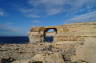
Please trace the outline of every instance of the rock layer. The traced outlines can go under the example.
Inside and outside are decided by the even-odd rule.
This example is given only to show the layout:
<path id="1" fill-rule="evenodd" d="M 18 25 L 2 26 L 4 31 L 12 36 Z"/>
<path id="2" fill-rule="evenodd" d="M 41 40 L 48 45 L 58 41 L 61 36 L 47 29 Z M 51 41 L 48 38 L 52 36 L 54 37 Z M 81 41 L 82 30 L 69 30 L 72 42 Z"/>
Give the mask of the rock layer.
<path id="1" fill-rule="evenodd" d="M 57 26 L 41 27 L 35 27 L 30 30 L 29 35 L 30 42 L 27 44 L 1 44 L 0 47 L 0 63 L 95 63 L 96 61 L 96 22 L 90 22 L 86 23 L 80 23 L 70 24 L 66 24 L 61 26 Z M 47 31 L 51 29 L 55 30 L 53 31 L 55 32 L 49 32 Z M 54 38 L 51 42 L 49 37 Z M 46 37 L 49 38 L 49 39 L 46 39 Z"/>
<path id="2" fill-rule="evenodd" d="M 46 37 L 50 37 L 51 36 L 53 40 L 51 40 L 55 42 L 66 41 L 78 41 L 82 40 L 82 38 L 88 37 L 92 37 L 96 36 L 96 22 L 91 22 L 87 23 L 79 23 L 71 24 L 67 24 L 60 26 L 55 26 L 41 27 L 34 27 L 30 30 L 29 35 L 30 43 L 45 42 L 49 40 L 46 40 Z M 52 32 L 47 32 L 51 30 L 55 30 Z"/>

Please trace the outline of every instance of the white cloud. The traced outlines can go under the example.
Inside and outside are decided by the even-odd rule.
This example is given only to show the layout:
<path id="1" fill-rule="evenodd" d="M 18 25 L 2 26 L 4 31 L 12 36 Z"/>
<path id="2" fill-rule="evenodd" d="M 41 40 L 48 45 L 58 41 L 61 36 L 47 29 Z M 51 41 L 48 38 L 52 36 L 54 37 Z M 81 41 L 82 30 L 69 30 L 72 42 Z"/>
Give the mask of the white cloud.
<path id="1" fill-rule="evenodd" d="M 63 9 L 63 7 L 62 7 L 64 5 L 65 2 L 64 2 L 65 0 L 30 0 L 28 1 L 29 5 L 33 6 L 34 8 L 33 10 L 35 9 L 36 12 L 36 8 L 38 11 L 37 11 L 37 14 L 40 14 L 41 12 L 45 13 L 45 15 L 54 15 L 59 13 L 62 12 Z M 38 8 L 38 9 L 37 9 Z"/>
<path id="2" fill-rule="evenodd" d="M 0 8 L 0 16 L 4 16 L 5 15 L 4 10 L 3 12 Z"/>
<path id="3" fill-rule="evenodd" d="M 94 7 L 96 7 L 95 3 L 96 5 L 96 0 L 28 0 L 28 2 L 27 2 L 30 7 L 31 8 L 23 8 L 23 11 L 21 11 L 25 14 L 27 15 L 25 16 L 29 16 L 35 18 L 39 18 L 36 16 L 42 16 L 40 17 L 44 16 L 43 17 L 45 16 L 54 15 L 62 13 L 73 14 L 77 12 L 81 12 L 79 11 L 83 9 L 84 11 L 84 8 L 87 12 L 88 11 Z"/>
<path id="4" fill-rule="evenodd" d="M 24 16 L 35 18 L 40 18 L 40 16 L 38 15 L 27 14 Z"/>
<path id="5" fill-rule="evenodd" d="M 63 22 L 68 23 L 81 22 L 85 22 L 92 21 L 96 21 L 96 11 L 88 13 L 78 16 L 77 16 L 68 20 L 67 20 Z"/>
<path id="6" fill-rule="evenodd" d="M 57 5 L 63 5 L 65 0 L 29 0 L 28 3 L 34 5 L 35 6 L 39 6 L 37 5 L 43 4 L 47 6 L 49 5 L 47 4 L 51 4 L 48 6 L 52 5 L 50 6 Z"/>
<path id="7" fill-rule="evenodd" d="M 16 32 L 16 28 L 12 28 L 14 27 L 10 26 L 14 24 L 10 22 L 8 22 L 0 24 L 0 29 L 5 30 L 12 31 Z"/>
<path id="8" fill-rule="evenodd" d="M 31 22 L 37 24 L 41 22 L 40 20 L 34 20 Z"/>
<path id="9" fill-rule="evenodd" d="M 0 16 L 6 16 L 4 11 L 0 8 Z"/>
<path id="10" fill-rule="evenodd" d="M 4 16 L 4 12 L 0 11 L 0 16 Z"/>
<path id="11" fill-rule="evenodd" d="M 23 31 L 22 33 L 22 28 L 19 27 L 19 28 L 15 26 L 13 26 L 14 24 L 10 22 L 8 22 L 0 24 L 0 36 L 12 36 L 10 35 L 15 36 L 21 36 L 26 35 Z"/>
<path id="12" fill-rule="evenodd" d="M 39 18 L 42 17 L 36 14 L 38 13 L 35 13 L 33 9 L 20 8 L 19 10 L 23 13 L 24 13 L 24 16 L 29 17 L 35 18 Z"/>
<path id="13" fill-rule="evenodd" d="M 53 8 L 54 9 L 47 10 L 48 14 L 48 15 L 52 15 L 56 14 L 61 13 L 62 9 L 61 7 L 61 9 L 57 9 Z"/>

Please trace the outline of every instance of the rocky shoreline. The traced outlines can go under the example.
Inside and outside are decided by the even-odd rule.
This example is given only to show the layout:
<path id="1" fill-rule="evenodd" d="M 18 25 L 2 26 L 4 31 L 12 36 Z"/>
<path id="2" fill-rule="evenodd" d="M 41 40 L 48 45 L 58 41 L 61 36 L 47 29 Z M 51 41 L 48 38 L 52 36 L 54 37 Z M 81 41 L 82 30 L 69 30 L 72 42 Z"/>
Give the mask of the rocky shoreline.
<path id="1" fill-rule="evenodd" d="M 96 63 L 96 23 L 82 23 L 78 25 L 78 24 L 65 25 L 63 31 L 65 31 L 61 33 L 62 30 L 62 26 L 61 28 L 58 33 L 57 33 L 53 36 L 55 36 L 55 41 L 54 41 L 50 43 L 46 42 L 42 42 L 41 40 L 42 36 L 44 38 L 41 33 L 38 38 L 38 29 L 34 30 L 32 31 L 31 29 L 31 31 L 29 37 L 30 35 L 30 42 L 27 44 L 0 44 L 0 63 Z M 66 26 L 69 27 L 66 33 L 65 28 Z M 45 30 L 51 28 L 49 27 L 45 28 L 42 28 Z M 36 40 L 33 42 L 31 41 Z M 57 29 L 59 29 L 58 26 Z M 33 33 L 37 32 L 36 33 L 36 34 Z M 86 25 L 87 27 L 84 26 Z M 69 28 L 69 32 L 68 30 Z M 35 30 L 35 32 L 33 32 L 34 31 Z M 45 34 L 44 36 L 46 36 Z"/>
<path id="2" fill-rule="evenodd" d="M 70 42 L 67 41 L 63 42 L 50 43 L 46 43 L 30 44 L 10 44 L 0 45 L 0 57 L 1 63 L 8 63 L 6 62 L 11 63 L 96 63 L 93 61 L 95 61 L 94 59 L 96 58 L 95 53 L 96 53 L 95 48 L 96 50 L 96 42 L 95 44 L 96 39 L 94 38 L 88 38 L 83 42 L 79 42 L 81 41 L 77 42 L 72 41 Z M 91 50 L 91 54 L 90 52 Z"/>

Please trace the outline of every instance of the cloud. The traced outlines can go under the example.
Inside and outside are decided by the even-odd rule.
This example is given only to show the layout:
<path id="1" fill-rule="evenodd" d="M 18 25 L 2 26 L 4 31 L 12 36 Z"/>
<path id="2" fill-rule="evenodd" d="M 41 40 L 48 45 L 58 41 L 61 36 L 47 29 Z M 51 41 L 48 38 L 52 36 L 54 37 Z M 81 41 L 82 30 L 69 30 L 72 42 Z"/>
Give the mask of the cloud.
<path id="1" fill-rule="evenodd" d="M 96 2 L 95 4 L 96 0 L 28 0 L 27 4 L 28 2 L 28 6 L 30 6 L 30 8 L 24 8 L 26 7 L 22 8 L 24 10 L 20 12 L 24 12 L 22 13 L 26 14 L 26 16 L 31 16 L 29 17 L 37 18 L 47 16 L 54 15 L 62 13 L 66 13 L 68 16 L 68 14 L 72 14 L 80 12 L 80 10 L 84 10 L 85 9 L 87 11 L 92 11 L 89 9 L 93 9 L 95 7 L 96 9 L 96 4 L 95 6 Z"/>
<path id="2" fill-rule="evenodd" d="M 23 30 L 17 27 L 12 26 L 13 24 L 14 23 L 7 22 L 5 23 L 0 24 L 0 36 L 18 36 L 23 35 L 21 36 L 27 35 L 25 34 L 21 31 Z"/>
<path id="3" fill-rule="evenodd" d="M 92 21 L 96 21 L 96 11 L 92 11 L 94 12 L 87 13 L 79 16 L 75 16 L 75 17 L 65 21 L 63 22 L 68 23 L 81 22 L 85 22 Z"/>
<path id="4" fill-rule="evenodd" d="M 33 20 L 32 23 L 37 24 L 38 24 L 42 21 L 38 20 Z"/>
<path id="5" fill-rule="evenodd" d="M 25 16 L 31 18 L 29 17 L 36 18 L 40 18 L 42 16 L 37 15 L 27 14 L 23 16 Z"/>
<path id="6" fill-rule="evenodd" d="M 60 9 L 56 9 L 54 8 L 46 11 L 49 12 L 46 14 L 51 15 L 52 15 L 56 14 L 61 13 L 62 8 Z"/>
<path id="7" fill-rule="evenodd" d="M 17 32 L 16 31 L 8 26 L 4 24 L 0 24 L 0 36 L 8 36 L 13 34 Z"/>
<path id="8" fill-rule="evenodd" d="M 6 31 L 16 32 L 16 29 L 11 27 L 10 25 L 13 23 L 7 22 L 5 23 L 0 24 L 0 31 L 5 31 L 8 32 Z"/>
<path id="9" fill-rule="evenodd" d="M 8 16 L 6 11 L 4 9 L 0 8 L 0 16 Z"/>
<path id="10" fill-rule="evenodd" d="M 5 16 L 5 12 L 1 9 L 0 10 L 0 16 Z"/>
<path id="11" fill-rule="evenodd" d="M 1 12 L 0 10 L 0 16 L 4 16 L 4 12 Z"/>

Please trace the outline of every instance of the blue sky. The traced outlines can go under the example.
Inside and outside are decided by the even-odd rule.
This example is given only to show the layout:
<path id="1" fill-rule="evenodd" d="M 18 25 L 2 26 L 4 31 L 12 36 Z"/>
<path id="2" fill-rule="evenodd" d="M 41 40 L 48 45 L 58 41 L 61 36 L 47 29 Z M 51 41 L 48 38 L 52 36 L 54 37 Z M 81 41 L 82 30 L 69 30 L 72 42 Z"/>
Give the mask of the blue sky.
<path id="1" fill-rule="evenodd" d="M 44 26 L 53 25 L 51 26 L 55 25 L 59 25 L 71 23 L 78 22 L 87 22 L 96 21 L 96 0 L 0 0 L 0 36 L 23 36 L 27 35 L 27 33 L 32 26 Z"/>

